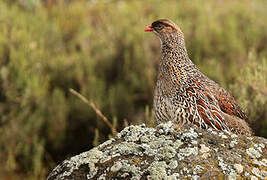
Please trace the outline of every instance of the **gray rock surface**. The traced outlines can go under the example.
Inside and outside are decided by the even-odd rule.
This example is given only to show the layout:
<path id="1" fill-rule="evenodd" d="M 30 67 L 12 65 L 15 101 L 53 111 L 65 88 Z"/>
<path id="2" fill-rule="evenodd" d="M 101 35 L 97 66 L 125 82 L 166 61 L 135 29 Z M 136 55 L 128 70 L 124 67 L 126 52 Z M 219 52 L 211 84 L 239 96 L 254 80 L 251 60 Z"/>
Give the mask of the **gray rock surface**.
<path id="1" fill-rule="evenodd" d="M 211 129 L 203 130 L 196 127 L 185 126 L 181 128 L 174 126 L 170 123 L 161 124 L 154 128 L 149 128 L 144 125 L 126 127 L 114 138 L 107 141 L 95 148 L 64 161 L 55 168 L 48 176 L 47 180 L 62 179 L 71 179 L 75 180 L 86 179 L 232 179 L 267 179 L 267 140 L 260 137 L 254 137 L 240 136 L 227 132 L 219 132 Z"/>

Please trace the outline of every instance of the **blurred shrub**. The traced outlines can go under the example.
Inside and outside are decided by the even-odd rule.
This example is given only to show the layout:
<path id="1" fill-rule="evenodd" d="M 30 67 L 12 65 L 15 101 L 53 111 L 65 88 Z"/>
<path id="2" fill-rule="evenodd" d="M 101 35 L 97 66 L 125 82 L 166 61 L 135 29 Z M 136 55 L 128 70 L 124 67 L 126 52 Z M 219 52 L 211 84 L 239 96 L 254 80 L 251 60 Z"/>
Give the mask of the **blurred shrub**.
<path id="1" fill-rule="evenodd" d="M 238 101 L 243 104 L 247 112 L 248 112 L 251 125 L 257 135 L 261 135 L 266 137 L 267 133 L 267 110 L 266 112 L 267 106 L 267 86 L 266 82 L 267 76 L 267 61 L 266 57 L 260 58 L 256 53 L 252 51 L 248 56 L 248 60 L 245 66 L 241 71 L 240 75 L 237 79 L 236 83 L 231 86 L 231 88 L 236 95 Z"/>
<path id="2" fill-rule="evenodd" d="M 69 156 L 86 150 L 107 139 L 110 131 L 102 121 L 94 112 L 76 97 L 69 93 L 68 89 L 73 88 L 94 101 L 101 110 L 109 119 L 118 120 L 117 130 L 123 128 L 124 122 L 133 123 L 141 123 L 146 119 L 151 125 L 151 111 L 154 85 L 160 45 L 158 39 L 152 34 L 143 32 L 144 27 L 156 19 L 166 17 L 171 19 L 177 23 L 185 33 L 188 51 L 192 60 L 210 77 L 232 92 L 249 114 L 250 120 L 257 134 L 267 137 L 266 106 L 266 90 L 267 24 L 263 22 L 267 16 L 265 0 L 251 1 L 193 1 L 123 1 L 70 1 L 57 3 L 47 6 L 39 1 L 14 1 L 14 3 L 0 2 L 0 138 L 0 161 L 5 168 L 1 170 L 11 174 L 15 172 L 25 174 L 38 179 L 44 178 L 46 174 L 55 164 Z"/>

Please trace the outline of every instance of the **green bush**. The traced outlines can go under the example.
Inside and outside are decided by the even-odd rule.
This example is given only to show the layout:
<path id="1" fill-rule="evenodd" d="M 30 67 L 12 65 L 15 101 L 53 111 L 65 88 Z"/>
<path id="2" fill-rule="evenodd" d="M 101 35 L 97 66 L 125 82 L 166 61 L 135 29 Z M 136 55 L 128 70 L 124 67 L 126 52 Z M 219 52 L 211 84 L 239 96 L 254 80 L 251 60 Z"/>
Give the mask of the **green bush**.
<path id="1" fill-rule="evenodd" d="M 11 175 L 18 179 L 24 178 L 43 179 L 46 175 L 56 164 L 67 157 L 86 150 L 108 138 L 111 131 L 103 121 L 97 116 L 93 110 L 69 92 L 69 87 L 74 89 L 95 102 L 100 110 L 111 120 L 118 121 L 116 127 L 119 131 L 128 123 L 133 124 L 146 122 L 151 124 L 151 111 L 156 71 L 160 54 L 159 50 L 160 46 L 159 40 L 152 34 L 143 32 L 144 27 L 158 18 L 168 17 L 179 25 L 184 32 L 189 55 L 202 71 L 230 91 L 247 111 L 253 128 L 257 135 L 267 137 L 266 102 L 266 94 L 267 25 L 264 21 L 267 17 L 267 4 L 264 0 L 250 1 L 216 1 L 212 0 L 204 1 L 161 1 L 157 0 L 139 1 L 89 1 L 81 0 L 56 3 L 48 6 L 40 1 L 6 1 L 0 2 L 0 135 L 0 161 L 4 168 L 0 173 L 6 176 Z"/>
<path id="2" fill-rule="evenodd" d="M 237 99 L 240 103 L 244 105 L 249 116 L 250 123 L 256 133 L 256 135 L 260 135 L 266 137 L 267 133 L 267 119 L 266 121 L 267 113 L 266 115 L 267 103 L 266 97 L 267 93 L 266 79 L 267 71 L 267 61 L 266 57 L 259 58 L 256 53 L 252 51 L 248 56 L 248 61 L 247 61 L 244 69 L 242 69 L 239 77 L 237 77 L 237 81 L 230 87 L 235 95 L 236 94 Z"/>

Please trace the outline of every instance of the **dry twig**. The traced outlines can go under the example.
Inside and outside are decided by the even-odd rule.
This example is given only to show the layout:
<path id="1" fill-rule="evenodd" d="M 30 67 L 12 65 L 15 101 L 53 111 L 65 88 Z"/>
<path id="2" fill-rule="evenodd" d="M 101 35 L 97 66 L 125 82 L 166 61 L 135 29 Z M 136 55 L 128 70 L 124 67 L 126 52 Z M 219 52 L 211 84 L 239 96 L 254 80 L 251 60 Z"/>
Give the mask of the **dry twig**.
<path id="1" fill-rule="evenodd" d="M 94 102 L 91 100 L 89 100 L 85 97 L 73 89 L 69 89 L 70 92 L 75 95 L 85 103 L 91 107 L 96 113 L 104 122 L 105 123 L 109 126 L 112 132 L 112 133 L 114 137 L 117 133 L 116 129 L 114 127 L 111 123 L 96 106 Z"/>

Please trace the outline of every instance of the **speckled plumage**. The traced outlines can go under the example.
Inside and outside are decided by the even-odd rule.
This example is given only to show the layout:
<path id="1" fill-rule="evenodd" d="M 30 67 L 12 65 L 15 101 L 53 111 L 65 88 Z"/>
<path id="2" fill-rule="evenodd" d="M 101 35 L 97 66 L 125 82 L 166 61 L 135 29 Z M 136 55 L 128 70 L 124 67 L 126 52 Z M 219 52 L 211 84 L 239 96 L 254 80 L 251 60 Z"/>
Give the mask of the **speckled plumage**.
<path id="1" fill-rule="evenodd" d="M 157 80 L 154 97 L 154 105 L 155 117 L 158 123 L 170 121 L 180 125 L 185 124 L 194 124 L 206 130 L 209 127 L 219 130 L 224 130 L 233 132 L 239 134 L 252 134 L 251 130 L 245 121 L 248 118 L 241 108 L 230 94 L 216 83 L 204 75 L 193 63 L 188 56 L 186 48 L 183 34 L 179 27 L 169 20 L 165 19 L 161 19 L 154 22 L 144 30 L 147 31 L 152 31 L 161 39 L 161 57 L 159 67 Z"/>

